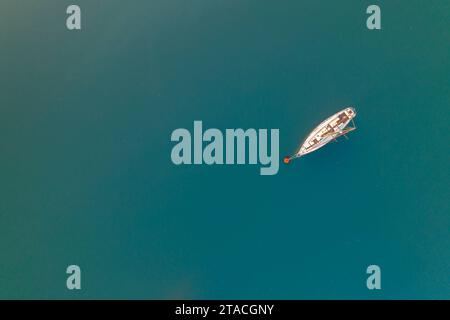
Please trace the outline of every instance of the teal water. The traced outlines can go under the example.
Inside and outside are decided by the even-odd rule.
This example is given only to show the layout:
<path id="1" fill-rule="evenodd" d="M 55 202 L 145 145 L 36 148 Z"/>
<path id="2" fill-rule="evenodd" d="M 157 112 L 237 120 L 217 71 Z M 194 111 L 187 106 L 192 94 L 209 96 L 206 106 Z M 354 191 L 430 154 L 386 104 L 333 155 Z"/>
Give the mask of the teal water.
<path id="1" fill-rule="evenodd" d="M 450 89 L 450 2 L 434 0 L 425 6 L 422 1 L 377 1 L 382 11 L 382 31 L 368 31 L 365 24 L 368 1 L 210 1 L 202 0 L 102 1 L 1 1 L 0 8 L 0 298 L 167 298 L 378 299 L 450 299 L 450 242 L 448 144 Z M 206 128 L 280 128 L 280 157 L 293 152 L 303 138 L 318 122 L 348 105 L 356 106 L 358 131 L 331 145 L 281 168 L 277 176 L 259 176 L 259 166 L 174 166 L 170 160 L 172 130 L 183 127 L 192 130 L 193 120 L 202 120 Z M 70 32 L 65 29 L 65 8 L 75 2 L 82 8 L 82 31 Z M 372 263 L 382 267 L 382 291 L 369 291 L 366 287 L 366 267 Z M 76 264 L 82 268 L 82 291 L 66 290 L 66 266 Z"/>

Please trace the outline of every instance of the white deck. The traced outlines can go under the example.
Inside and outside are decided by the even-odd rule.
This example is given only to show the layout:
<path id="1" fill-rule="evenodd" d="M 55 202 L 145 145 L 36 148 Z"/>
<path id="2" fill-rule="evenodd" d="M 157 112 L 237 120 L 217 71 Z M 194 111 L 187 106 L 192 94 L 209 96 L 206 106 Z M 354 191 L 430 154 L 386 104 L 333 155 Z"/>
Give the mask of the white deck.
<path id="1" fill-rule="evenodd" d="M 318 125 L 307 137 L 304 141 L 298 152 L 296 154 L 297 157 L 299 157 L 316 150 L 327 144 L 341 134 L 343 130 L 356 115 L 355 108 L 349 107 L 342 110 L 331 116 Z"/>

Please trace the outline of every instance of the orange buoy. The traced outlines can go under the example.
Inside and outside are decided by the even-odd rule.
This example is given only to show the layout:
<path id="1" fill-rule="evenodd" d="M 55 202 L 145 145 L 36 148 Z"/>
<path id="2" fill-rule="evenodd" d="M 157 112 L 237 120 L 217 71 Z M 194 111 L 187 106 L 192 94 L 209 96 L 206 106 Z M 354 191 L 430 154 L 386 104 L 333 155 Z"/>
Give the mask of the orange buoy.
<path id="1" fill-rule="evenodd" d="M 289 156 L 286 156 L 283 160 L 283 161 L 285 164 L 289 164 L 289 163 L 291 159 Z"/>

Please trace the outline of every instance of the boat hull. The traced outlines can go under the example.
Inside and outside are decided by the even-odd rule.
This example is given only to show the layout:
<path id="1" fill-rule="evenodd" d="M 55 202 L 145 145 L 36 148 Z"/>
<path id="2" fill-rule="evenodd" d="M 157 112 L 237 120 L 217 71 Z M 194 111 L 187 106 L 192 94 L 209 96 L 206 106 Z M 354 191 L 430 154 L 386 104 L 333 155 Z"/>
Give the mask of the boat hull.
<path id="1" fill-rule="evenodd" d="M 344 109 L 331 116 L 318 125 L 306 138 L 298 151 L 295 155 L 296 157 L 300 157 L 317 150 L 333 140 L 337 137 L 345 133 L 344 129 L 349 123 L 356 115 L 356 110 L 352 107 L 348 107 Z"/>

